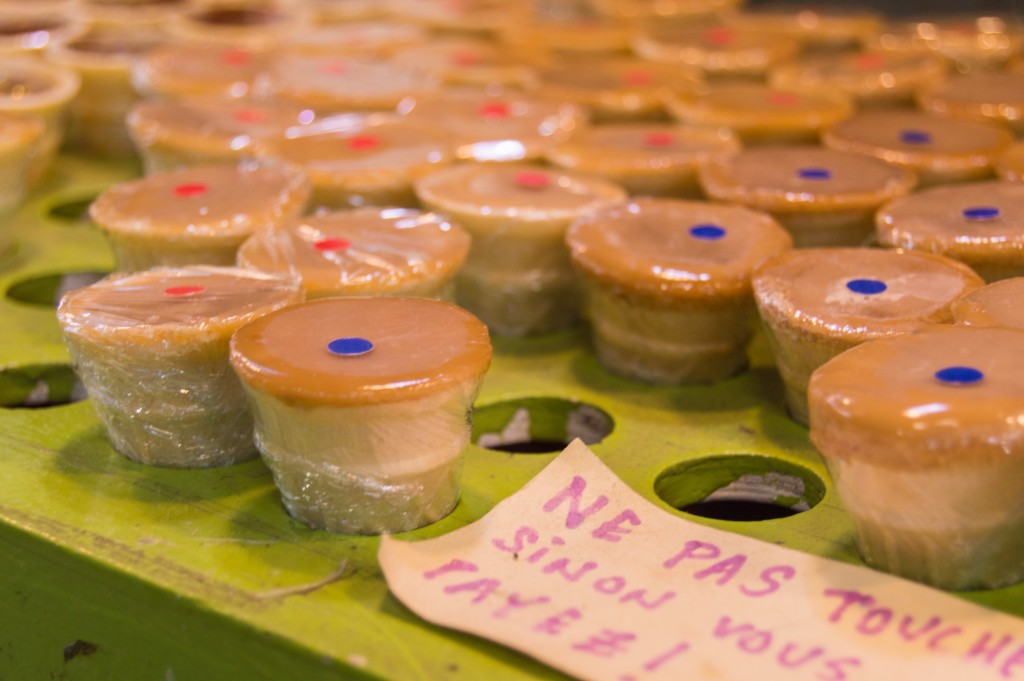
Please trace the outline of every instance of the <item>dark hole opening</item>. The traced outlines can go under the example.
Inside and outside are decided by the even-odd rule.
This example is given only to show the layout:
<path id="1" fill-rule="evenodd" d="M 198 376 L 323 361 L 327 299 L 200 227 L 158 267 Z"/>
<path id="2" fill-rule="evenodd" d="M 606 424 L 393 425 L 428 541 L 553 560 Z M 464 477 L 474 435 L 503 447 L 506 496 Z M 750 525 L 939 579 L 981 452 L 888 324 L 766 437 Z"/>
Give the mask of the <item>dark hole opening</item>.
<path id="1" fill-rule="evenodd" d="M 679 509 L 684 512 L 701 517 L 718 520 L 741 521 L 751 521 L 770 520 L 791 517 L 799 513 L 791 508 L 762 502 L 745 500 L 713 500 L 692 503 Z"/>
<path id="2" fill-rule="evenodd" d="M 569 443 L 561 440 L 551 440 L 540 439 L 526 441 L 505 443 L 488 446 L 488 449 L 510 453 L 522 453 L 526 454 L 535 453 L 549 453 L 561 451 L 567 447 Z"/>
<path id="3" fill-rule="evenodd" d="M 92 223 L 87 210 L 96 198 L 92 196 L 79 198 L 71 199 L 54 205 L 49 209 L 48 213 L 50 217 L 56 220 L 74 225 L 87 225 Z"/>

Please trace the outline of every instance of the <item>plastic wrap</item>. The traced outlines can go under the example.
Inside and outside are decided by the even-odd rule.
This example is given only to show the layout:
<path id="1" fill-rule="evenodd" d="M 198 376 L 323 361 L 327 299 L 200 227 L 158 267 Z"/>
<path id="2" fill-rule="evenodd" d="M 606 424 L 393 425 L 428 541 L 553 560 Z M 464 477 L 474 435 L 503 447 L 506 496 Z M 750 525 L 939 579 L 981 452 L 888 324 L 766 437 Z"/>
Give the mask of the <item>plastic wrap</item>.
<path id="1" fill-rule="evenodd" d="M 567 138 L 587 121 L 586 110 L 578 106 L 557 100 L 519 93 L 492 94 L 484 91 L 451 90 L 441 93 L 406 98 L 399 106 L 399 112 L 412 121 L 435 128 L 452 139 L 458 159 L 502 162 L 540 159 L 547 147 Z"/>
<path id="2" fill-rule="evenodd" d="M 81 80 L 81 87 L 78 95 L 70 105 L 70 119 L 68 123 L 68 143 L 77 149 L 114 157 L 132 157 L 134 148 L 125 126 L 125 115 L 141 97 L 131 84 L 131 73 L 137 58 L 160 43 L 157 34 L 142 32 L 127 35 L 117 34 L 110 35 L 94 31 L 71 40 L 62 41 L 47 49 L 46 59 L 77 73 Z"/>
<path id="3" fill-rule="evenodd" d="M 447 514 L 457 502 L 460 454 L 471 438 L 468 415 L 492 353 L 485 325 L 464 310 L 443 302 L 417 298 L 352 297 L 313 301 L 269 315 L 241 329 L 231 341 L 231 362 L 246 387 L 256 419 L 256 442 L 278 485 L 285 506 L 294 517 L 314 527 L 345 533 L 370 534 L 410 530 L 432 522 Z"/>
<path id="4" fill-rule="evenodd" d="M 853 51 L 811 56 L 776 67 L 769 76 L 769 83 L 775 87 L 802 90 L 821 88 L 835 88 L 847 94 L 861 107 L 913 106 L 916 91 L 944 80 L 949 69 L 947 61 L 936 55 L 924 53 L 899 53 L 880 51 Z"/>
<path id="5" fill-rule="evenodd" d="M 728 157 L 722 156 L 702 165 L 699 170 L 700 183 L 709 197 L 719 201 L 736 203 L 768 212 L 792 234 L 795 247 L 838 246 L 860 246 L 870 241 L 875 231 L 874 213 L 884 202 L 907 195 L 916 185 L 916 177 L 912 171 L 894 166 L 878 159 L 826 149 L 795 145 L 748 149 Z"/>
<path id="6" fill-rule="evenodd" d="M 267 76 L 268 94 L 277 100 L 310 107 L 322 114 L 345 112 L 371 112 L 394 111 L 401 100 L 408 96 L 417 96 L 437 91 L 441 85 L 439 79 L 417 65 L 406 67 L 389 61 L 344 55 L 325 56 L 282 53 L 273 62 Z"/>
<path id="7" fill-rule="evenodd" d="M 312 207 L 335 209 L 368 206 L 395 206 L 418 207 L 412 187 L 414 180 L 451 162 L 453 157 L 451 140 L 432 129 L 404 120 L 395 114 L 373 114 L 345 114 L 323 118 L 310 125 L 290 129 L 284 138 L 273 144 L 262 145 L 258 151 L 261 156 L 271 159 L 282 159 L 300 166 L 305 170 L 313 184 Z"/>
<path id="8" fill-rule="evenodd" d="M 90 217 L 110 238 L 118 271 L 136 271 L 158 266 L 184 266 L 193 264 L 234 265 L 238 247 L 248 236 L 260 229 L 272 228 L 303 213 L 311 188 L 301 169 L 284 163 L 243 161 L 237 164 L 206 165 L 172 171 L 114 185 L 99 196 L 90 206 Z"/>
<path id="9" fill-rule="evenodd" d="M 700 70 L 710 78 L 744 77 L 753 79 L 762 78 L 771 67 L 795 57 L 801 49 L 801 43 L 782 34 L 730 26 L 711 20 L 690 23 L 670 22 L 652 22 L 640 30 L 633 42 L 633 50 L 643 59 L 675 63 Z"/>
<path id="10" fill-rule="evenodd" d="M 40 121 L 44 128 L 29 166 L 27 181 L 30 186 L 39 182 L 51 164 L 65 136 L 66 113 L 70 104 L 80 90 L 80 78 L 75 72 L 44 60 L 26 56 L 1 56 L 0 61 L 0 112 L 17 117 Z"/>
<path id="11" fill-rule="evenodd" d="M 753 273 L 754 294 L 776 365 L 783 381 L 788 409 L 797 422 L 807 425 L 807 384 L 813 371 L 837 354 L 867 340 L 906 333 L 934 324 L 952 322 L 950 304 L 966 292 L 979 288 L 984 283 L 975 273 L 960 263 L 933 254 L 865 249 L 835 248 L 831 249 L 800 249 L 766 262 Z"/>
<path id="12" fill-rule="evenodd" d="M 569 139 L 547 150 L 545 157 L 547 161 L 565 169 L 598 175 L 619 184 L 633 196 L 661 196 L 671 198 L 704 198 L 703 193 L 697 181 L 697 169 L 719 155 L 730 155 L 740 150 L 739 141 L 729 129 L 716 127 L 682 126 L 666 123 L 610 123 L 580 130 Z"/>
<path id="13" fill-rule="evenodd" d="M 810 380 L 810 438 L 824 458 L 844 507 L 853 521 L 858 547 L 866 562 L 880 569 L 941 588 L 955 590 L 1002 587 L 1024 580 L 1024 506 L 1024 401 L 1024 331 L 1013 329 L 982 329 L 948 326 L 864 343 L 836 357 L 816 371 Z"/>
<path id="14" fill-rule="evenodd" d="M 823 132 L 821 140 L 827 147 L 841 151 L 877 157 L 887 162 L 912 169 L 918 175 L 920 186 L 982 179 L 991 176 L 996 159 L 1011 147 L 1013 136 L 1006 129 L 987 124 L 943 119 L 914 110 L 892 109 L 860 112 L 837 123 Z"/>
<path id="15" fill-rule="evenodd" d="M 591 110 L 591 122 L 599 124 L 634 121 L 657 121 L 665 118 L 664 100 L 666 93 L 689 89 L 701 81 L 700 71 L 677 64 L 653 62 L 632 57 L 625 57 L 620 52 L 604 54 L 580 63 L 568 62 L 542 69 L 538 73 L 537 93 L 552 100 L 571 102 Z M 557 25 L 551 25 L 548 30 L 554 32 L 561 31 Z M 622 31 L 624 26 L 612 27 Z"/>
<path id="16" fill-rule="evenodd" d="M 1024 184 L 1001 181 L 984 181 L 925 189 L 883 206 L 877 216 L 877 241 L 886 246 L 939 253 L 967 264 L 988 282 L 1024 275 L 1024 232 L 1020 229 L 1024 216 Z"/>
<path id="17" fill-rule="evenodd" d="M 847 96 L 833 90 L 797 91 L 770 87 L 762 84 L 741 82 L 701 86 L 685 92 L 673 93 L 665 102 L 672 116 L 681 122 L 692 125 L 726 126 L 732 129 L 746 146 L 769 144 L 817 144 L 822 130 L 833 124 L 845 119 L 852 113 L 852 104 Z"/>
<path id="18" fill-rule="evenodd" d="M 203 96 L 214 96 L 232 98 L 252 96 L 259 87 L 267 70 L 270 57 L 268 53 L 208 45 L 185 45 L 178 43 L 168 43 L 147 54 L 135 67 L 132 74 L 132 84 L 144 97 L 152 99 L 160 98 L 169 99 Z"/>
<path id="19" fill-rule="evenodd" d="M 471 238 L 465 231 L 435 214 L 400 208 L 364 208 L 316 215 L 297 220 L 275 230 L 265 230 L 249 238 L 239 250 L 238 265 L 251 269 L 288 274 L 302 280 L 308 298 L 342 295 L 403 295 L 436 298 L 454 302 L 453 278 L 468 253 Z"/>
<path id="20" fill-rule="evenodd" d="M 456 279 L 457 301 L 479 316 L 496 334 L 523 335 L 564 328 L 579 317 L 575 278 L 563 239 L 566 228 L 578 217 L 626 199 L 626 191 L 609 181 L 577 173 L 555 170 L 536 164 L 466 164 L 430 175 L 416 183 L 416 192 L 423 204 L 469 231 L 473 240 L 466 262 Z"/>
<path id="21" fill-rule="evenodd" d="M 988 327 L 992 326 L 1010 328 L 1024 329 L 1024 307 L 1021 303 L 1024 298 L 1024 277 L 1016 277 L 996 282 L 970 292 L 952 303 L 951 310 L 955 323 L 970 326 Z"/>
<path id="22" fill-rule="evenodd" d="M 148 464 L 193 468 L 226 465 L 257 455 L 252 440 L 252 419 L 240 384 L 228 362 L 228 342 L 234 330 L 271 311 L 302 301 L 301 287 L 295 279 L 252 272 L 238 268 L 192 267 L 179 269 L 161 268 L 135 274 L 115 275 L 65 295 L 58 308 L 58 316 L 74 366 L 115 448 L 126 457 Z"/>
<path id="23" fill-rule="evenodd" d="M 390 57 L 396 64 L 424 69 L 433 74 L 447 85 L 461 86 L 525 88 L 534 84 L 535 78 L 532 64 L 543 57 L 528 54 L 524 55 L 511 54 L 503 47 L 483 38 L 455 36 L 436 38 L 424 44 L 403 48 Z"/>
<path id="24" fill-rule="evenodd" d="M 864 42 L 870 48 L 899 53 L 927 52 L 939 55 L 951 62 L 958 73 L 985 72 L 1001 68 L 1024 47 L 1024 31 L 1016 18 L 1003 18 L 989 14 L 982 14 L 975 16 L 954 12 L 947 15 L 936 14 L 927 18 L 889 21 L 868 36 Z"/>
<path id="25" fill-rule="evenodd" d="M 243 98 L 227 99 L 223 98 L 196 97 L 185 100 L 153 100 L 140 103 L 126 115 L 127 130 L 143 161 L 146 174 L 165 172 L 179 168 L 205 164 L 235 162 L 255 154 L 255 148 L 261 141 L 283 137 L 287 129 L 311 123 L 315 117 L 311 111 L 297 106 L 280 105 Z"/>
<path id="26" fill-rule="evenodd" d="M 574 223 L 565 235 L 574 261 L 588 287 L 588 311 L 595 348 L 602 363 L 611 371 L 641 381 L 666 384 L 707 383 L 730 377 L 746 365 L 746 347 L 753 334 L 756 316 L 750 286 L 750 272 L 762 260 L 790 249 L 791 240 L 787 232 L 767 215 L 740 207 L 669 199 L 640 199 L 599 211 Z"/>

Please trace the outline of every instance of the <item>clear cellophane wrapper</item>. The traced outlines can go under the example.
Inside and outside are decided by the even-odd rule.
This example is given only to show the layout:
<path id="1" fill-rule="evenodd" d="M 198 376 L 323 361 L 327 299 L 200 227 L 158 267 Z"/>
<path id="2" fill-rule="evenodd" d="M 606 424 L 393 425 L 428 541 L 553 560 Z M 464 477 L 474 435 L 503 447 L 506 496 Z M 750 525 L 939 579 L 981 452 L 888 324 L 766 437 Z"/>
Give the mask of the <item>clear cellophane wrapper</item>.
<path id="1" fill-rule="evenodd" d="M 449 513 L 458 502 L 461 454 L 470 441 L 468 414 L 478 389 L 476 383 L 458 385 L 445 391 L 403 401 L 354 406 L 292 403 L 253 387 L 247 387 L 256 420 L 256 440 L 262 456 L 274 476 L 284 504 L 292 516 L 313 527 L 346 534 L 375 534 L 407 531 L 435 522 Z"/>
<path id="2" fill-rule="evenodd" d="M 162 310 L 161 292 L 153 290 L 150 302 L 147 292 L 137 292 L 133 311 L 100 303 L 70 313 L 66 296 L 58 312 L 73 365 L 115 449 L 126 457 L 146 464 L 184 468 L 200 468 L 228 465 L 255 457 L 252 419 L 241 384 L 228 362 L 230 333 L 247 322 L 284 305 L 302 301 L 298 283 L 283 277 L 274 277 L 233 268 L 192 267 L 177 269 L 162 269 L 149 271 L 187 276 L 190 283 L 205 274 L 238 273 L 255 281 L 265 281 L 274 290 L 257 303 L 246 303 L 250 293 L 241 288 L 213 295 L 221 297 L 210 304 L 231 311 L 204 319 L 193 310 L 177 317 Z M 113 275 L 99 284 L 129 279 L 137 275 Z M 147 321 L 147 308 L 154 322 Z"/>

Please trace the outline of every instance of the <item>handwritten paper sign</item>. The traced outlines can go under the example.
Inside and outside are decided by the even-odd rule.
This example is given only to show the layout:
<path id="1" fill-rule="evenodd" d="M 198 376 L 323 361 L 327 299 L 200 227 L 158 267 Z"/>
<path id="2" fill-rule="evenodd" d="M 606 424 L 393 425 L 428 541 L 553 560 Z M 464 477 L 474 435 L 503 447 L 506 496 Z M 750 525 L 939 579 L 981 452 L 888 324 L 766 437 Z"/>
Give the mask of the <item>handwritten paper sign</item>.
<path id="1" fill-rule="evenodd" d="M 391 590 L 406 606 L 429 621 L 500 642 L 579 678 L 605 681 L 708 680 L 870 681 L 1024 679 L 1024 622 L 930 588 L 864 568 L 835 562 L 696 524 L 655 507 L 627 487 L 581 442 L 577 440 L 517 494 L 499 504 L 482 520 L 436 539 L 408 543 L 385 537 L 378 557 Z"/>

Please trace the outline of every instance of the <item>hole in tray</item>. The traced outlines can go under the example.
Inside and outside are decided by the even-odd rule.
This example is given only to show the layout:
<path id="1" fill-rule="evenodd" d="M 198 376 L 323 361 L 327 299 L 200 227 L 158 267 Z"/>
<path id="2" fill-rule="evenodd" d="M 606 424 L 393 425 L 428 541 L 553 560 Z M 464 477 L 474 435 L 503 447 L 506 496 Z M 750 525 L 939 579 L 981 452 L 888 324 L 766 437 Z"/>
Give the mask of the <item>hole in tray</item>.
<path id="1" fill-rule="evenodd" d="M 488 449 L 513 453 L 548 453 L 560 451 L 578 437 L 589 445 L 600 442 L 612 432 L 614 425 L 612 417 L 600 408 L 586 403 L 553 397 L 538 397 L 511 400 L 478 407 L 473 414 L 473 442 Z"/>
<path id="2" fill-rule="evenodd" d="M 74 371 L 68 365 L 52 364 L 38 364 L 11 368 L 0 370 L 0 407 L 9 408 L 38 408 L 64 405 L 80 401 L 87 398 L 85 390 Z"/>
<path id="3" fill-rule="evenodd" d="M 58 304 L 65 293 L 94 283 L 108 274 L 104 272 L 88 271 L 43 275 L 22 280 L 10 286 L 7 290 L 6 294 L 8 298 L 15 301 L 32 305 L 54 307 Z"/>
<path id="4" fill-rule="evenodd" d="M 738 521 L 758 521 L 788 517 L 810 509 L 820 502 L 825 493 L 825 486 L 819 476 L 802 466 L 771 457 L 747 454 L 734 454 L 709 457 L 679 464 L 662 472 L 655 481 L 654 490 L 661 499 L 673 507 L 690 514 L 712 519 Z"/>
<path id="5" fill-rule="evenodd" d="M 48 211 L 49 218 L 65 223 L 71 226 L 77 226 L 90 225 L 91 221 L 88 210 L 97 196 L 91 195 L 91 196 L 72 198 L 53 204 Z"/>

